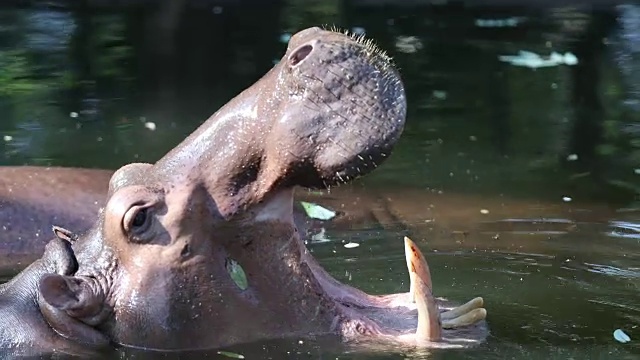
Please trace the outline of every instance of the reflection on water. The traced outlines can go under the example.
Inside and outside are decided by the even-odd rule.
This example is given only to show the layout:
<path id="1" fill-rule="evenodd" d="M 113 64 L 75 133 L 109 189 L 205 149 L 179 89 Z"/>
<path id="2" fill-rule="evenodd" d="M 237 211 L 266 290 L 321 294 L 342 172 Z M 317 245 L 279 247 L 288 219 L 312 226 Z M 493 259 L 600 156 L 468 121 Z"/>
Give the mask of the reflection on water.
<path id="1" fill-rule="evenodd" d="M 438 6 L 388 7 L 367 6 L 358 1 L 316 1 L 305 7 L 298 0 L 242 6 L 201 1 L 182 9 L 165 0 L 159 8 L 121 8 L 109 11 L 83 7 L 66 10 L 54 7 L 0 8 L 0 161 L 5 165 L 28 164 L 116 168 L 131 161 L 154 161 L 193 130 L 216 109 L 267 71 L 284 51 L 283 37 L 309 25 L 334 24 L 371 36 L 395 58 L 406 83 L 410 115 L 405 133 L 392 159 L 360 184 L 376 200 L 360 206 L 373 214 L 370 222 L 328 228 L 308 246 L 336 277 L 376 294 L 408 290 L 401 238 L 406 233 L 419 242 L 431 264 L 436 294 L 459 302 L 479 294 L 486 299 L 491 335 L 487 343 L 473 350 L 361 354 L 330 339 L 294 339 L 238 346 L 230 350 L 252 358 L 297 358 L 384 359 L 426 358 L 487 359 L 524 358 L 629 358 L 640 355 L 640 216 L 637 211 L 640 188 L 640 124 L 636 121 L 640 102 L 640 7 L 635 5 L 546 9 Z M 179 355 L 120 350 L 120 358 L 171 358 Z M 619 328 L 631 336 L 631 343 L 616 343 L 612 332 Z M 359 243 L 359 248 L 344 248 L 347 242 Z"/>

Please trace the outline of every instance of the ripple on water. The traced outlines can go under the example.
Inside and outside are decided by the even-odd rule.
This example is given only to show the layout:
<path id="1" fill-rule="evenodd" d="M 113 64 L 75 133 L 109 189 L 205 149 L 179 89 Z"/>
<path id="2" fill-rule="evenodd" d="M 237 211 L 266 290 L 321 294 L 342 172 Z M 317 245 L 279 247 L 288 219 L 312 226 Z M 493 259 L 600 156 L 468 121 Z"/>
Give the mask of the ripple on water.
<path id="1" fill-rule="evenodd" d="M 630 268 L 624 269 L 609 265 L 595 264 L 589 263 L 585 263 L 586 269 L 587 271 L 595 273 L 613 276 L 622 278 L 633 279 L 640 279 L 640 271 L 634 268 Z"/>
<path id="2" fill-rule="evenodd" d="M 640 240 L 640 223 L 633 222 L 629 221 L 618 221 L 614 220 L 609 222 L 609 227 L 612 229 L 606 233 L 609 236 L 619 238 L 635 239 Z"/>
<path id="3" fill-rule="evenodd" d="M 556 218 L 509 218 L 500 220 L 487 222 L 482 223 L 482 232 L 494 232 L 509 233 L 519 235 L 559 235 L 567 233 L 574 229 L 577 224 L 573 221 L 568 219 Z"/>

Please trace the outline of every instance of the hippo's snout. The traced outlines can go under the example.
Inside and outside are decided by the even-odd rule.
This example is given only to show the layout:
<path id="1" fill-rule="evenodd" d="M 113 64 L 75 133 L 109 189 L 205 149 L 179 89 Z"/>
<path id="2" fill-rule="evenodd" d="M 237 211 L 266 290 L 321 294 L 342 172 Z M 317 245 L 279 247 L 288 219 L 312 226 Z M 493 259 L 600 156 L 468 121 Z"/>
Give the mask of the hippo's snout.
<path id="1" fill-rule="evenodd" d="M 406 115 L 406 98 L 403 84 L 390 59 L 370 41 L 363 38 L 317 28 L 310 28 L 293 35 L 280 62 L 256 84 L 243 92 L 222 108 L 181 144 L 159 161 L 157 167 L 162 179 L 179 182 L 185 174 L 199 174 L 199 179 L 213 195 L 214 202 L 222 216 L 227 217 L 248 206 L 261 202 L 266 196 L 280 189 L 296 186 L 323 188 L 349 181 L 371 171 L 387 158 L 402 132 Z"/>
<path id="2" fill-rule="evenodd" d="M 403 130 L 406 113 L 406 100 L 403 84 L 390 59 L 370 41 L 344 34 L 312 28 L 300 32 L 292 37 L 287 52 L 276 71 L 278 80 L 275 93 L 286 94 L 279 106 L 278 119 L 271 131 L 270 142 L 278 145 L 275 150 L 283 172 L 287 174 L 285 182 L 311 187 L 322 187 L 345 182 L 369 172 L 383 161 L 388 156 Z"/>

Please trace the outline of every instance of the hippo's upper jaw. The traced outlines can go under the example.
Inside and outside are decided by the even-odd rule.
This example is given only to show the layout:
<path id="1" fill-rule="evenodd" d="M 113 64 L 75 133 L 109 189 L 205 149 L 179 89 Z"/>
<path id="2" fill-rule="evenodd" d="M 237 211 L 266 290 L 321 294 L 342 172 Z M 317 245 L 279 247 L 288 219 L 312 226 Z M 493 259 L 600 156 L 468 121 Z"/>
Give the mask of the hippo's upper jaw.
<path id="1" fill-rule="evenodd" d="M 60 333 L 81 341 L 95 342 L 94 338 L 82 339 L 82 327 L 98 330 L 113 342 L 131 346 L 162 349 L 214 348 L 242 342 L 285 336 L 336 333 L 350 339 L 367 337 L 411 344 L 444 344 L 448 338 L 442 327 L 478 329 L 473 339 L 482 339 L 486 332 L 478 322 L 486 316 L 480 300 L 452 312 L 441 314 L 431 293 L 427 263 L 409 240 L 406 245 L 413 288 L 411 295 L 370 296 L 336 281 L 319 266 L 302 243 L 292 216 L 294 186 L 322 187 L 345 182 L 370 171 L 387 157 L 404 128 L 406 105 L 403 84 L 387 57 L 368 43 L 343 34 L 311 28 L 294 35 L 281 62 L 254 85 L 229 102 L 175 149 L 155 164 L 130 164 L 118 170 L 111 178 L 108 201 L 93 228 L 72 245 L 79 265 L 75 276 L 51 275 L 42 278 L 39 289 L 46 320 Z"/>

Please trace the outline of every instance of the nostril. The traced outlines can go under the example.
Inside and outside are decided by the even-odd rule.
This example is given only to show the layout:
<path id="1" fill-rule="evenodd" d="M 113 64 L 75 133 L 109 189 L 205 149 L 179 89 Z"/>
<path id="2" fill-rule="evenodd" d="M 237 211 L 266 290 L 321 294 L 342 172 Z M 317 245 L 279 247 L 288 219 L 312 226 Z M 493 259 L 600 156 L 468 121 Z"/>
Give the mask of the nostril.
<path id="1" fill-rule="evenodd" d="M 291 64 L 291 66 L 294 66 L 298 64 L 304 60 L 311 52 L 313 50 L 313 46 L 312 46 L 308 44 L 300 47 L 293 51 L 293 53 L 289 56 L 289 60 Z"/>

